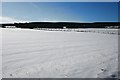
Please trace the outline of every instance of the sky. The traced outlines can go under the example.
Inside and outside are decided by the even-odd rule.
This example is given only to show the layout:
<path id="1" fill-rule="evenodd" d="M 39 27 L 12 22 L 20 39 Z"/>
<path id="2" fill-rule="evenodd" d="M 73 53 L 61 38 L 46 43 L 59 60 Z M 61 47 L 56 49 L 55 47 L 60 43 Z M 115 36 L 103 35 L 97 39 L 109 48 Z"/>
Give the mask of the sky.
<path id="1" fill-rule="evenodd" d="M 114 22 L 118 21 L 118 3 L 116 2 L 3 2 L 2 5 L 2 16 L 0 16 L 0 19 L 2 19 L 2 23 L 15 22 L 31 22 L 35 21 L 40 22 L 64 22 L 62 21 L 69 22 L 67 21 L 72 22 Z"/>
<path id="2" fill-rule="evenodd" d="M 2 0 L 2 2 L 119 2 L 120 0 Z"/>

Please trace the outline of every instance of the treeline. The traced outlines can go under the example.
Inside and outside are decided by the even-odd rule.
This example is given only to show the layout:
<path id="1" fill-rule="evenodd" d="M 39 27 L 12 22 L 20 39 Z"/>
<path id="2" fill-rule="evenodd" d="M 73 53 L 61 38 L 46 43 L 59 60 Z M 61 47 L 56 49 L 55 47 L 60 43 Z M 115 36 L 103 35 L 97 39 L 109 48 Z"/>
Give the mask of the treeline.
<path id="1" fill-rule="evenodd" d="M 12 26 L 10 27 L 15 26 L 17 28 L 27 28 L 31 29 L 36 28 L 62 28 L 60 29 L 65 28 L 119 28 L 120 24 L 120 22 L 102 22 L 88 23 L 82 23 L 68 22 L 32 22 L 28 23 L 20 23 L 6 24 L 2 24 L 2 28 L 6 28 L 6 26 Z"/>

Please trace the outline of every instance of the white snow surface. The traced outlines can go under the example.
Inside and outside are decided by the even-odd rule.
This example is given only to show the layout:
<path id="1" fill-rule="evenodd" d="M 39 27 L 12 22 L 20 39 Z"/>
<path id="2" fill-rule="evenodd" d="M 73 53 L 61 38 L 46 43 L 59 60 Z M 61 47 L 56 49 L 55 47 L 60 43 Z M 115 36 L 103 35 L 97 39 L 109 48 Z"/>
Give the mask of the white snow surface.
<path id="1" fill-rule="evenodd" d="M 0 79 L 2 79 L 2 31 L 0 29 Z"/>
<path id="2" fill-rule="evenodd" d="M 117 73 L 118 69 L 118 35 L 107 34 L 80 32 L 71 32 L 51 31 L 32 30 L 30 29 L 0 29 L 1 32 L 2 30 L 2 77 L 5 78 L 105 78 Z M 104 70 L 102 72 L 101 68 L 102 69 Z"/>

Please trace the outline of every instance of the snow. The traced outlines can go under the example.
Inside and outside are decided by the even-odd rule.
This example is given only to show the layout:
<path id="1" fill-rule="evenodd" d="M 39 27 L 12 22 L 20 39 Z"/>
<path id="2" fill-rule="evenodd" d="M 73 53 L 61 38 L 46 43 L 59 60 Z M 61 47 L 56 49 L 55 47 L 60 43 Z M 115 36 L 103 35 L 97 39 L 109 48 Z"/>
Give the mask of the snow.
<path id="1" fill-rule="evenodd" d="M 112 75 L 117 73 L 118 69 L 118 36 L 116 33 L 115 35 L 111 34 L 104 34 L 89 32 L 73 32 L 53 31 L 36 30 L 28 29 L 0 29 L 2 32 L 2 41 L 3 39 L 2 46 L 2 77 L 5 78 L 104 78 L 109 77 Z M 98 29 L 94 29 L 95 31 Z M 114 30 L 112 31 L 116 31 L 118 30 Z M 106 31 L 108 30 L 103 30 Z"/>
<path id="2" fill-rule="evenodd" d="M 0 29 L 0 79 L 2 79 L 2 31 Z"/>

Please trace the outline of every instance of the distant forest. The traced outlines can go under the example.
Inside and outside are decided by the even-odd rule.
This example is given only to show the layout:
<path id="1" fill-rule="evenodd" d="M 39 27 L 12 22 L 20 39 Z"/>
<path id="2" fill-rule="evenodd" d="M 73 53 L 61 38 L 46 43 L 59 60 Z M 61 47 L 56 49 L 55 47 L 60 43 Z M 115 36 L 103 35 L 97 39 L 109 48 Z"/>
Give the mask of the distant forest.
<path id="1" fill-rule="evenodd" d="M 31 22 L 27 23 L 20 23 L 6 24 L 0 24 L 1 25 L 3 25 L 0 27 L 4 28 L 9 27 L 7 26 L 12 27 L 13 27 L 13 26 L 17 28 L 27 28 L 31 29 L 38 28 L 62 28 L 60 29 L 65 28 L 113 28 L 118 29 L 120 25 L 120 22 L 101 22 L 87 23 L 79 23 L 75 22 L 77 23 L 73 22 Z"/>

